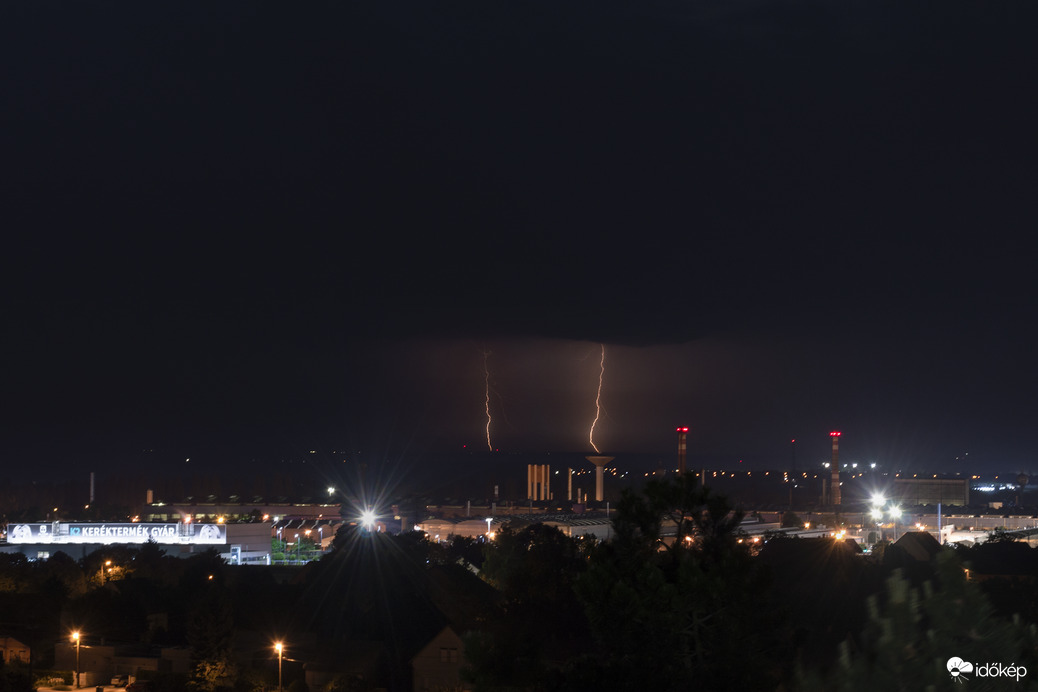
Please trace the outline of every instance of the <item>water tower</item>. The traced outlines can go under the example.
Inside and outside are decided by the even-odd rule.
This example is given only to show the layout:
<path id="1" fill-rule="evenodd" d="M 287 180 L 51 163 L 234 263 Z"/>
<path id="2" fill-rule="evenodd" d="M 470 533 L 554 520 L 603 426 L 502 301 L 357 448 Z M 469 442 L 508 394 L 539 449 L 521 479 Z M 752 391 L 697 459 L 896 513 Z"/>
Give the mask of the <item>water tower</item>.
<path id="1" fill-rule="evenodd" d="M 616 457 L 609 456 L 586 456 L 585 458 L 596 467 L 596 481 L 595 500 L 601 503 L 604 499 L 604 467 Z"/>

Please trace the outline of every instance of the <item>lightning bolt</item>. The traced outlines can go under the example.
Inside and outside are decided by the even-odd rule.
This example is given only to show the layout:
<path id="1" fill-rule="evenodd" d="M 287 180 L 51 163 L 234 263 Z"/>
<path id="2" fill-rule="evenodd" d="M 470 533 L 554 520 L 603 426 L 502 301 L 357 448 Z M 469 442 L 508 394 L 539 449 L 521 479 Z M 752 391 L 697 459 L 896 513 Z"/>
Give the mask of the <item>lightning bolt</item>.
<path id="1" fill-rule="evenodd" d="M 601 351 L 600 370 L 598 386 L 595 405 L 596 405 L 596 412 L 595 417 L 591 425 L 589 436 L 589 443 L 596 453 L 601 453 L 593 440 L 594 431 L 601 414 L 601 408 L 600 401 L 604 377 L 605 361 L 605 349 L 604 344 L 601 344 Z"/>
<path id="2" fill-rule="evenodd" d="M 487 421 L 486 424 L 486 438 L 489 451 L 493 451 L 490 430 L 492 419 L 490 409 L 490 375 L 488 366 L 488 362 L 489 351 L 484 349 L 483 354 L 483 362 L 485 378 L 485 408 Z"/>

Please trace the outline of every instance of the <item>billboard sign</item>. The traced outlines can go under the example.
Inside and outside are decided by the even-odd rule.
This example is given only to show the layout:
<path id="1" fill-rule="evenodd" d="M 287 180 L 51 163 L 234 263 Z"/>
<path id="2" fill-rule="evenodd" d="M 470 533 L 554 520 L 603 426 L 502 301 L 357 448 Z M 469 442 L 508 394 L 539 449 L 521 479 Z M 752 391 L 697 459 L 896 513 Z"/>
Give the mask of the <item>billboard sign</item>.
<path id="1" fill-rule="evenodd" d="M 15 544 L 143 544 L 151 540 L 159 544 L 222 545 L 227 543 L 226 525 L 220 524 L 169 523 L 165 524 L 119 523 L 76 523 L 54 522 L 50 523 L 34 523 L 10 524 L 8 534 L 8 543 Z"/>

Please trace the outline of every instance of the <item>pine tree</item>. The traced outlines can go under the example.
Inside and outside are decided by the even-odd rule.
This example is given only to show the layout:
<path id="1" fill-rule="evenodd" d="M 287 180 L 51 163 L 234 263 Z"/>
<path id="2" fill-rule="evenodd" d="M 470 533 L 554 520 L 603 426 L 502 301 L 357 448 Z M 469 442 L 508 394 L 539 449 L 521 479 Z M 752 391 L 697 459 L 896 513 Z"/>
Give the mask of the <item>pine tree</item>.
<path id="1" fill-rule="evenodd" d="M 842 643 L 838 663 L 828 672 L 809 670 L 802 661 L 798 674 L 798 688 L 808 692 L 872 692 L 876 690 L 913 692 L 948 689 L 956 681 L 948 669 L 949 660 L 957 657 L 976 666 L 985 663 L 1024 666 L 1029 674 L 1019 682 L 1012 680 L 1013 690 L 1038 689 L 1038 634 L 1034 625 L 1023 625 L 1017 617 L 1010 621 L 998 617 L 977 585 L 967 580 L 964 568 L 952 551 L 942 551 L 938 556 L 936 580 L 924 582 L 921 590 L 913 587 L 898 569 L 887 580 L 885 593 L 869 598 L 869 620 L 860 638 Z M 958 676 L 963 682 L 969 677 L 969 690 L 1006 689 L 1007 679 L 986 679 L 969 672 Z"/>

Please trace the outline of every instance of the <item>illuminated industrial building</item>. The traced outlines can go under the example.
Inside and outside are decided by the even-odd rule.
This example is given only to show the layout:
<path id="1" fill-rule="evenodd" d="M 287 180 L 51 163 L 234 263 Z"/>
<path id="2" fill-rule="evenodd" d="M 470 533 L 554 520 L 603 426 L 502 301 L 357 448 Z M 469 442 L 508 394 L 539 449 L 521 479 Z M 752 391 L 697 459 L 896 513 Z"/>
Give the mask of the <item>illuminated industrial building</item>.
<path id="1" fill-rule="evenodd" d="M 894 494 L 904 506 L 935 505 L 941 504 L 947 506 L 965 506 L 969 504 L 970 496 L 969 480 L 962 478 L 947 478 L 943 479 L 933 478 L 896 478 L 893 482 Z"/>

